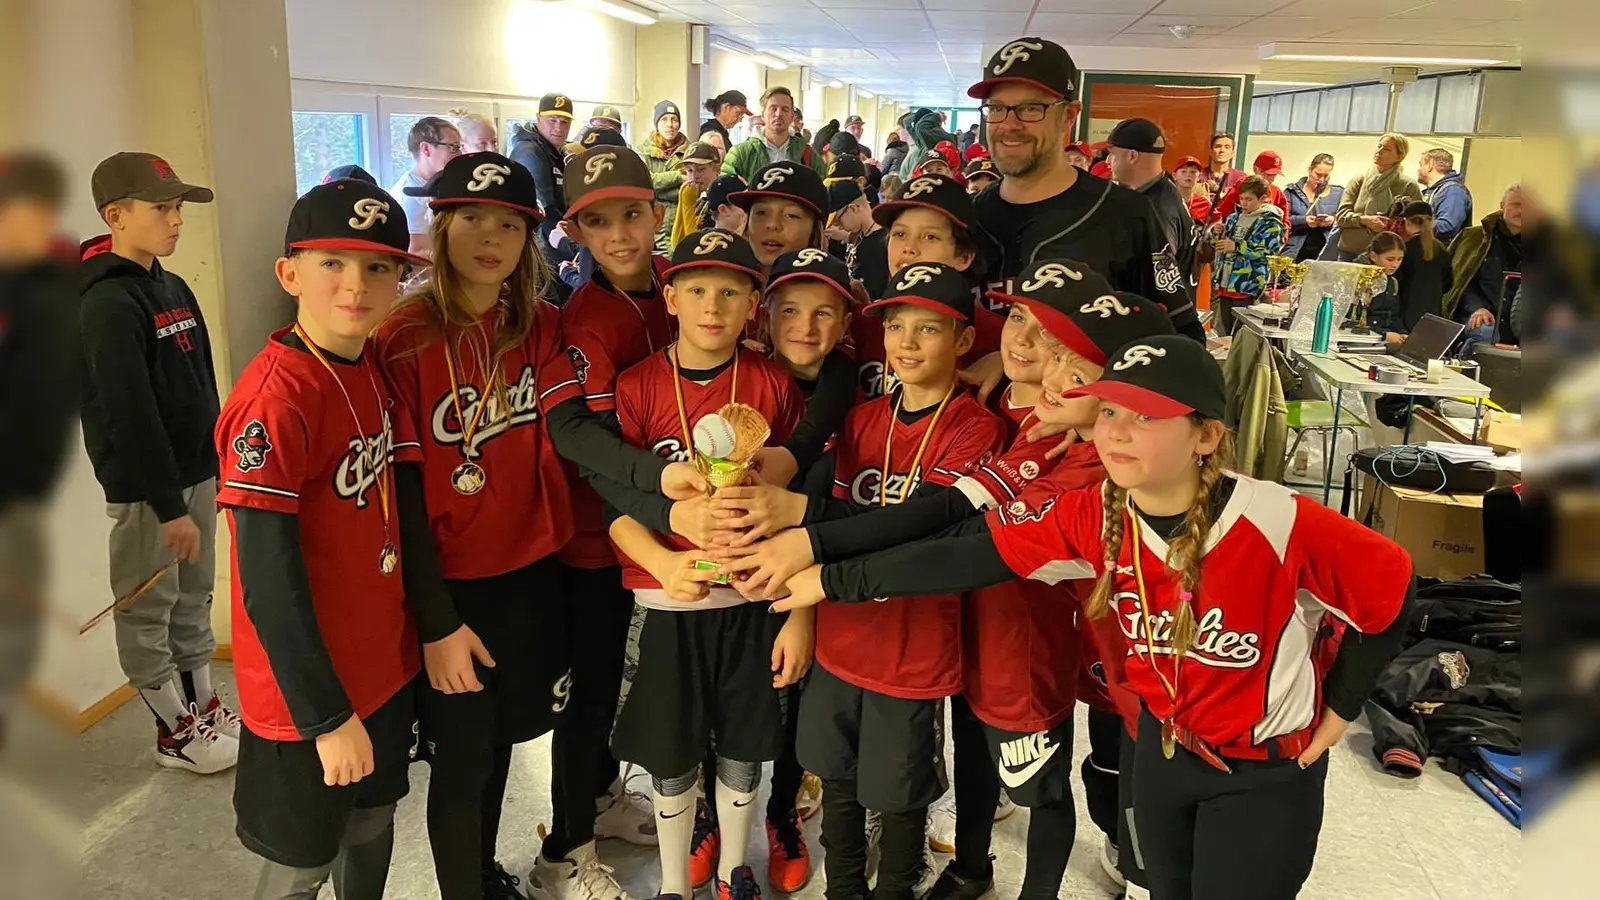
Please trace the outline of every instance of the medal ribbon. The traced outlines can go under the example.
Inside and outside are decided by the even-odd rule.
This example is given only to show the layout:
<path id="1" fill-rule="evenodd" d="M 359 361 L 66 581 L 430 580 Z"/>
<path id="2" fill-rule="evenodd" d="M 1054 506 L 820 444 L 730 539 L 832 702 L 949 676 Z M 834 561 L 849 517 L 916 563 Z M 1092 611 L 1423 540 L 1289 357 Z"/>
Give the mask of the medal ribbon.
<path id="1" fill-rule="evenodd" d="M 373 458 L 364 428 L 341 378 L 321 350 L 309 337 L 297 322 L 293 327 L 293 331 L 304 343 L 309 351 L 332 377 L 346 401 L 348 409 L 357 428 L 361 446 L 361 459 L 373 469 L 380 500 L 380 509 L 386 545 L 390 544 L 390 499 L 393 489 L 393 469 L 386 457 L 380 471 L 377 460 Z M 378 389 L 370 367 L 364 363 L 373 393 L 380 410 L 379 432 L 383 431 L 382 411 L 383 407 L 382 394 Z"/>
<path id="2" fill-rule="evenodd" d="M 471 456 L 472 440 L 482 420 L 493 389 L 497 387 L 503 361 L 503 355 L 497 356 L 478 398 L 478 404 L 470 423 L 466 421 L 460 401 L 460 383 L 458 379 L 454 353 L 447 338 L 444 342 L 444 350 L 452 392 L 451 398 L 458 421 L 462 427 L 462 457 L 470 462 Z"/>
<path id="3" fill-rule="evenodd" d="M 940 402 L 931 419 L 908 470 L 906 482 L 901 491 L 897 503 L 904 502 L 908 493 L 925 451 L 944 411 L 955 390 L 953 383 Z M 884 452 L 883 481 L 879 491 L 880 495 L 879 502 L 880 507 L 888 505 L 887 497 L 892 461 L 892 442 L 895 428 L 899 423 L 898 419 L 904 394 L 903 386 L 897 396 L 885 439 Z"/>
<path id="4" fill-rule="evenodd" d="M 1175 719 L 1178 693 L 1178 680 L 1181 668 L 1181 658 L 1174 652 L 1174 676 L 1170 681 L 1159 667 L 1154 646 L 1150 605 L 1142 573 L 1141 557 L 1143 547 L 1140 532 L 1139 517 L 1136 510 L 1130 508 L 1126 511 L 1130 518 L 1130 532 L 1133 544 L 1132 553 L 1134 571 L 1144 626 L 1144 635 L 1148 662 L 1160 681 L 1174 708 L 1169 721 Z"/>

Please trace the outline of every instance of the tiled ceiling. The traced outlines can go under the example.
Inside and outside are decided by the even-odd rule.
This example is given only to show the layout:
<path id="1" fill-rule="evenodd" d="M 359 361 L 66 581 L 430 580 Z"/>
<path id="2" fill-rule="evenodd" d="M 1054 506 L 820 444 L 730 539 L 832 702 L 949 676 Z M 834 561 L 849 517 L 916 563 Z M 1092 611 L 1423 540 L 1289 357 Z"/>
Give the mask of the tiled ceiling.
<path id="1" fill-rule="evenodd" d="M 637 0 L 668 19 L 700 23 L 744 46 L 794 61 L 809 56 L 817 76 L 840 79 L 901 101 L 918 104 L 958 104 L 982 65 L 984 50 L 1020 35 L 1049 36 L 1076 51 L 1088 48 L 1128 48 L 1108 67 L 1130 71 L 1208 71 L 1258 74 L 1261 79 L 1335 82 L 1376 78 L 1380 66 L 1370 63 L 1282 62 L 1258 59 L 1258 46 L 1275 41 L 1305 41 L 1352 44 L 1401 44 L 1410 49 L 1437 48 L 1441 56 L 1451 46 L 1506 47 L 1508 61 L 1520 60 L 1522 4 L 1516 0 L 723 0 Z M 1192 26 L 1189 38 L 1179 41 L 1167 28 L 1174 25 Z M 1186 55 L 1205 60 L 1200 69 L 1173 61 Z M 1097 69 L 1106 54 L 1096 53 Z"/>

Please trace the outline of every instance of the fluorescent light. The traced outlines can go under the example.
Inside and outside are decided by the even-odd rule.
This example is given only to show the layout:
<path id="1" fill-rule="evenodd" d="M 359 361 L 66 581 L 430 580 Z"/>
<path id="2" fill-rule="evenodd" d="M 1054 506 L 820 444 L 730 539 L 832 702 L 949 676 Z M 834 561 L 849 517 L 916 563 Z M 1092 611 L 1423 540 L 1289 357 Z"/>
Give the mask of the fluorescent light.
<path id="1" fill-rule="evenodd" d="M 1301 86 L 1331 86 L 1331 82 L 1317 81 L 1268 80 L 1258 79 L 1253 82 L 1255 87 L 1270 86 L 1280 87 Z"/>
<path id="2" fill-rule="evenodd" d="M 768 68 L 776 70 L 785 70 L 789 68 L 789 63 L 785 61 L 769 55 L 757 53 L 749 56 L 750 61 Z"/>
<path id="3" fill-rule="evenodd" d="M 1260 45 L 1259 58 L 1268 60 L 1454 66 L 1488 66 L 1506 62 L 1512 53 L 1502 48 L 1479 46 L 1429 47 L 1415 48 L 1404 45 L 1315 43 L 1311 42 L 1278 42 Z"/>
<path id="4" fill-rule="evenodd" d="M 858 90 L 858 94 L 861 98 L 868 99 L 872 99 L 876 96 L 874 92 L 864 89 Z"/>
<path id="5" fill-rule="evenodd" d="M 601 13 L 632 23 L 640 25 L 652 25 L 657 23 L 657 18 L 642 8 L 624 0 L 576 0 L 582 5 Z"/>
<path id="6" fill-rule="evenodd" d="M 828 87 L 838 89 L 836 88 L 841 88 L 845 85 L 843 82 L 837 79 L 833 79 L 828 83 Z"/>

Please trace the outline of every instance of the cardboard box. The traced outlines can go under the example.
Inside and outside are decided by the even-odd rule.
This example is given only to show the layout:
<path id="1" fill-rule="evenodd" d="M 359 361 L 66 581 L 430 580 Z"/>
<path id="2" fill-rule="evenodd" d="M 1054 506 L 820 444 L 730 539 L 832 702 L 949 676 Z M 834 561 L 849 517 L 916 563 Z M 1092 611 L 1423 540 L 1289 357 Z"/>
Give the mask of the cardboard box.
<path id="1" fill-rule="evenodd" d="M 1386 485 L 1369 477 L 1363 479 L 1359 502 L 1360 520 L 1405 548 L 1411 554 L 1416 575 L 1453 579 L 1481 573 L 1484 567 L 1482 495 L 1435 493 Z"/>
<path id="2" fill-rule="evenodd" d="M 1506 452 L 1521 452 L 1523 448 L 1522 431 L 1522 420 L 1520 415 L 1487 409 L 1481 429 L 1481 441 Z"/>

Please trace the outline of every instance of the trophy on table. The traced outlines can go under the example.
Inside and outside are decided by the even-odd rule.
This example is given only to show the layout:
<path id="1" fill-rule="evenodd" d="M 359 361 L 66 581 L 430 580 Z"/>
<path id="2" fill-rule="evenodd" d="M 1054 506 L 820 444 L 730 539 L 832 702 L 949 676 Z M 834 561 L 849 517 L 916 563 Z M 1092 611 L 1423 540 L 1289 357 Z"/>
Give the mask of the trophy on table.
<path id="1" fill-rule="evenodd" d="M 1269 268 L 1268 293 L 1271 304 L 1291 303 L 1289 314 L 1292 315 L 1292 305 L 1298 295 L 1298 288 L 1311 268 L 1305 263 L 1299 263 L 1287 256 L 1269 256 L 1267 261 Z"/>
<path id="2" fill-rule="evenodd" d="M 1387 281 L 1387 273 L 1380 267 L 1369 265 L 1361 265 L 1356 277 L 1355 303 L 1350 310 L 1350 317 L 1353 323 L 1366 327 L 1367 321 L 1367 313 L 1373 297 L 1374 289 L 1378 284 Z"/>
<path id="3" fill-rule="evenodd" d="M 771 433 L 770 425 L 758 410 L 745 404 L 730 402 L 716 412 L 704 416 L 693 426 L 694 464 L 708 485 L 708 493 L 713 497 L 718 489 L 747 484 L 755 455 L 765 444 Z M 715 569 L 717 564 L 709 561 L 696 561 L 697 569 Z M 712 583 L 728 585 L 729 576 L 719 575 Z"/>

